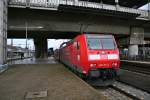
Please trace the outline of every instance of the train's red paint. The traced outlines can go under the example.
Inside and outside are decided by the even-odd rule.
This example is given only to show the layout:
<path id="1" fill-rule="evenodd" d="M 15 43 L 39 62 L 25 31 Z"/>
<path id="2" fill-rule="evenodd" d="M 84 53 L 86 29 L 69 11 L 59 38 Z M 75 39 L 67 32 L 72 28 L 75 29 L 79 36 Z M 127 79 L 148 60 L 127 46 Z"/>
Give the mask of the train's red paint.
<path id="1" fill-rule="evenodd" d="M 59 57 L 57 57 L 62 62 L 79 73 L 87 77 L 107 79 L 108 78 L 113 78 L 117 76 L 117 72 L 119 71 L 120 64 L 119 53 L 114 37 L 111 35 L 86 34 L 83 34 L 79 35 L 74 39 L 73 40 L 66 43 L 64 43 L 60 46 L 59 53 Z M 58 52 L 57 55 L 58 56 Z"/>

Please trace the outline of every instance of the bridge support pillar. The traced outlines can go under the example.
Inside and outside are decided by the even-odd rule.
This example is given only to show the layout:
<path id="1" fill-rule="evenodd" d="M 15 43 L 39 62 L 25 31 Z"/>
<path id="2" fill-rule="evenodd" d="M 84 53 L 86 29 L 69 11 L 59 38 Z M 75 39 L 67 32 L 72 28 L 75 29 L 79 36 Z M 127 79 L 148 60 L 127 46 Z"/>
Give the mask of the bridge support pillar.
<path id="1" fill-rule="evenodd" d="M 143 44 L 144 40 L 144 29 L 139 27 L 132 27 L 130 33 L 131 31 L 130 35 L 129 48 L 129 58 L 131 59 L 135 59 L 135 61 L 138 55 L 138 46 L 139 44 Z"/>
<path id="2" fill-rule="evenodd" d="M 148 11 L 148 18 L 150 21 L 150 11 Z"/>
<path id="3" fill-rule="evenodd" d="M 129 50 L 129 58 L 132 59 L 136 59 L 136 57 L 138 54 L 138 45 L 132 44 L 130 44 L 128 48 Z"/>
<path id="4" fill-rule="evenodd" d="M 47 39 L 46 37 L 38 37 L 34 39 L 35 51 L 35 57 L 38 58 L 47 58 L 48 56 L 48 52 Z"/>
<path id="5" fill-rule="evenodd" d="M 0 0 L 0 73 L 4 71 L 7 67 L 6 65 L 7 61 L 7 54 L 6 50 L 7 44 L 7 0 Z"/>
<path id="6" fill-rule="evenodd" d="M 74 0 L 74 4 L 76 5 L 77 4 L 78 5 L 79 0 Z"/>
<path id="7" fill-rule="evenodd" d="M 75 1 L 77 4 L 79 0 L 75 0 Z"/>
<path id="8" fill-rule="evenodd" d="M 119 0 L 115 0 L 116 6 L 116 10 L 119 10 Z"/>

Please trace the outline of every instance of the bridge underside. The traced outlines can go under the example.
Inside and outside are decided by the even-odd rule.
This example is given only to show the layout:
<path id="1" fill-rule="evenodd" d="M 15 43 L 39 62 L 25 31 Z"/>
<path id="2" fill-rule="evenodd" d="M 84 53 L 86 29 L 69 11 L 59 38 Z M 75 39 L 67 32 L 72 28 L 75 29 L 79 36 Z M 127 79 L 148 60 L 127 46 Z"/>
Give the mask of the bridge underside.
<path id="1" fill-rule="evenodd" d="M 131 19 L 132 18 L 133 19 L 141 15 L 139 14 L 135 14 L 127 12 L 115 11 L 101 9 L 91 8 L 82 7 L 67 5 L 59 5 L 58 10 L 62 12 L 72 12 L 77 13 L 81 12 L 79 13 L 90 14 L 88 13 L 93 14 L 106 16 L 110 16 L 122 18 Z"/>
<path id="2" fill-rule="evenodd" d="M 84 13 L 81 11 L 75 12 L 57 11 L 28 9 L 29 8 L 9 8 L 8 11 L 8 38 L 25 38 L 26 36 L 26 29 L 28 34 L 28 38 L 35 38 L 44 34 L 47 38 L 64 39 L 72 38 L 78 34 L 83 33 L 105 33 L 116 34 L 116 36 L 121 37 L 130 35 L 130 28 L 133 27 L 141 27 L 145 28 L 145 32 L 147 37 L 149 36 L 150 30 L 149 31 L 150 22 L 148 21 L 135 20 L 134 18 L 129 17 L 125 18 L 121 16 L 108 16 L 104 14 L 99 14 L 91 13 L 93 14 Z M 129 14 L 125 15 L 128 16 L 128 15 Z"/>
<path id="3" fill-rule="evenodd" d="M 81 33 L 77 32 L 79 33 L 75 32 L 64 32 L 50 31 L 28 31 L 27 33 L 27 37 L 30 38 L 32 38 L 41 37 L 42 35 L 48 38 L 49 39 L 71 39 L 75 37 L 77 35 Z M 22 38 L 22 39 L 26 38 L 26 31 L 8 31 L 9 35 L 8 33 L 8 38 Z"/>
<path id="4" fill-rule="evenodd" d="M 38 37 L 44 36 L 48 38 L 49 39 L 72 39 L 78 35 L 83 33 L 77 32 L 62 32 L 52 31 L 54 32 L 50 31 L 40 31 L 42 32 L 36 31 L 28 31 L 27 34 L 27 38 L 32 38 L 34 39 Z M 25 39 L 26 37 L 26 31 L 8 31 L 9 35 L 8 33 L 8 38 Z M 121 34 L 107 33 L 103 33 L 89 32 L 83 32 L 84 35 L 84 33 L 89 34 L 112 34 L 116 36 L 114 37 L 121 38 L 125 38 L 129 36 L 129 34 Z"/>
<path id="5" fill-rule="evenodd" d="M 31 9 L 27 8 L 9 8 L 8 11 L 8 38 L 26 38 L 26 30 L 27 32 L 28 38 L 35 38 L 44 35 L 48 38 L 61 39 L 68 39 L 72 38 L 81 33 L 107 33 L 114 34 L 119 37 L 122 37 L 130 35 L 130 28 L 133 27 L 143 27 L 145 31 L 145 34 L 146 38 L 150 38 L 150 29 L 149 31 L 150 22 L 146 21 L 136 20 L 127 14 L 122 15 L 127 17 L 126 18 L 121 16 L 120 14 L 120 18 L 118 15 L 114 16 L 108 16 L 102 13 L 102 15 L 100 14 L 90 13 L 83 13 L 83 11 L 74 12 L 60 11 L 40 10 Z"/>

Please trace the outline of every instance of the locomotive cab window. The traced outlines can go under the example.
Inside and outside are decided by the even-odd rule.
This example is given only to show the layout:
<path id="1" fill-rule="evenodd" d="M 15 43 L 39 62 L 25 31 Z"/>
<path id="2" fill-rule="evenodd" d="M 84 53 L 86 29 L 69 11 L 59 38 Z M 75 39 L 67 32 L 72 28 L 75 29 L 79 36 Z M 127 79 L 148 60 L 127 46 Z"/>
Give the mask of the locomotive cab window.
<path id="1" fill-rule="evenodd" d="M 115 44 L 113 39 L 111 38 L 88 38 L 88 48 L 92 50 L 106 49 L 115 49 Z"/>
<path id="2" fill-rule="evenodd" d="M 103 45 L 103 49 L 115 49 L 114 40 L 110 38 L 111 39 L 107 38 L 109 39 L 101 39 L 102 45 Z"/>
<path id="3" fill-rule="evenodd" d="M 92 50 L 98 49 L 102 49 L 102 47 L 101 42 L 99 38 L 89 38 L 88 41 L 88 45 L 89 49 L 94 49 Z"/>

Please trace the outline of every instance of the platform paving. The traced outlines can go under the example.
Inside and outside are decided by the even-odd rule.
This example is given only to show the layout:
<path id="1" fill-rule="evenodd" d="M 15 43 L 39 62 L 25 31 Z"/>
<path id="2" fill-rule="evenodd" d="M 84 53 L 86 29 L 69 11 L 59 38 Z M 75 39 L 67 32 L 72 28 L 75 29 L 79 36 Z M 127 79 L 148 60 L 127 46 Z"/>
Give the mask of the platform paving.
<path id="1" fill-rule="evenodd" d="M 10 66 L 8 70 L 2 74 L 0 76 L 0 100 L 106 100 L 106 97 L 105 97 L 83 81 L 75 75 L 62 65 L 60 64 L 55 63 L 53 64 L 22 64 L 14 65 Z M 32 93 L 36 93 L 33 95 L 38 95 L 38 93 L 43 93 L 38 96 L 32 96 L 31 97 Z"/>
<path id="2" fill-rule="evenodd" d="M 20 59 L 9 61 L 9 65 L 14 64 L 54 64 L 58 62 L 56 61 L 55 61 L 54 57 L 51 57 L 47 58 L 37 58 L 39 59 L 33 58 Z"/>

